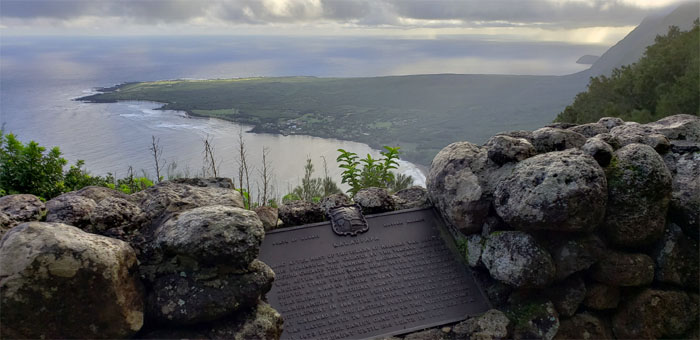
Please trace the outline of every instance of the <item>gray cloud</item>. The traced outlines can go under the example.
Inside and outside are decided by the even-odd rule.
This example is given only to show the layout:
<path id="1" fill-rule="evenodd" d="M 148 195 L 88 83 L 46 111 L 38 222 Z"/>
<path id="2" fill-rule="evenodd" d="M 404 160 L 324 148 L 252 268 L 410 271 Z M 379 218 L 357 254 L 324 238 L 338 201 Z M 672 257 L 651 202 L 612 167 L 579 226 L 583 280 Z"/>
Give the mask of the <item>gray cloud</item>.
<path id="1" fill-rule="evenodd" d="M 430 25 L 445 26 L 507 26 L 520 25 L 559 28 L 636 25 L 650 11 L 620 0 L 591 0 L 586 2 L 535 0 L 530 1 L 510 0 L 293 0 L 289 1 L 235 0 L 27 0 L 0 0 L 0 18 L 26 20 L 41 18 L 69 20 L 87 16 L 113 17 L 140 23 L 186 23 L 196 18 L 212 19 L 237 24 L 313 23 L 322 22 L 352 23 L 362 26 L 374 26 L 381 25 L 398 26 L 405 25 L 406 19 L 431 20 Z M 422 25 L 418 22 L 410 25 Z"/>

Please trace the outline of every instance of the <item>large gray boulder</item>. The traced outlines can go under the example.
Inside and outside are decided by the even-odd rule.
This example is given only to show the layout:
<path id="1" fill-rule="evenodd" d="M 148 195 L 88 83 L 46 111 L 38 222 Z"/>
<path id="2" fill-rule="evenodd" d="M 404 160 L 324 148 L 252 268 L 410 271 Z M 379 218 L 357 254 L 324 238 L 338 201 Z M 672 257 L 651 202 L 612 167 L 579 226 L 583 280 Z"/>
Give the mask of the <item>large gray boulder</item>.
<path id="1" fill-rule="evenodd" d="M 483 146 L 488 149 L 488 158 L 498 165 L 501 165 L 510 162 L 518 162 L 535 155 L 536 151 L 533 145 L 526 138 L 518 138 L 502 135 L 497 135 L 490 138 Z"/>
<path id="2" fill-rule="evenodd" d="M 527 159 L 517 164 L 511 174 L 506 177 L 498 184 L 494 195 L 496 212 L 507 223 L 516 229 L 525 230 L 590 231 L 597 227 L 603 219 L 607 200 L 607 184 L 604 172 L 593 158 L 578 150 L 568 150 L 559 152 L 551 152 Z"/>
<path id="3" fill-rule="evenodd" d="M 663 238 L 654 246 L 651 255 L 656 265 L 655 277 L 656 281 L 673 284 L 697 290 L 700 279 L 698 275 L 698 269 L 700 265 L 698 257 L 699 252 L 697 240 L 684 235 L 680 227 L 674 224 L 670 224 L 666 230 Z"/>
<path id="4" fill-rule="evenodd" d="M 664 159 L 672 174 L 672 193 L 668 216 L 670 220 L 677 224 L 688 234 L 698 239 L 700 235 L 700 152 L 693 152 L 682 154 L 671 154 Z"/>
<path id="5" fill-rule="evenodd" d="M 551 255 L 556 269 L 555 280 L 559 281 L 564 279 L 577 272 L 585 270 L 602 258 L 606 251 L 605 245 L 599 237 L 593 234 L 579 236 L 562 238 L 545 236 L 549 240 L 545 240 L 544 245 Z"/>
<path id="6" fill-rule="evenodd" d="M 449 145 L 441 150 L 433 160 L 427 180 L 427 187 L 430 198 L 433 203 L 440 211 L 447 223 L 466 234 L 478 233 L 489 213 L 492 204 L 494 187 L 513 168 L 513 163 L 507 163 L 500 167 L 488 158 L 488 150 L 468 142 L 457 142 Z"/>
<path id="7" fill-rule="evenodd" d="M 455 335 L 455 340 L 486 340 L 503 339 L 507 338 L 510 321 L 504 313 L 496 309 L 492 309 L 479 316 L 473 317 L 461 322 L 454 326 L 452 330 Z"/>
<path id="8" fill-rule="evenodd" d="M 88 186 L 76 191 L 70 193 L 72 194 L 84 197 L 91 199 L 97 203 L 99 203 L 104 199 L 109 197 L 123 199 L 131 202 L 135 202 L 135 198 L 120 191 L 112 189 L 106 187 L 96 186 Z"/>
<path id="9" fill-rule="evenodd" d="M 127 231 L 131 229 L 135 229 L 141 226 L 145 221 L 145 217 L 138 205 L 127 199 L 111 196 L 100 200 L 90 214 L 90 224 L 96 231 L 101 232 L 114 228 L 122 229 Z"/>
<path id="10" fill-rule="evenodd" d="M 591 275 L 596 281 L 613 286 L 641 286 L 650 284 L 654 278 L 654 262 L 650 257 L 644 254 L 637 254 L 612 251 L 592 267 Z"/>
<path id="11" fill-rule="evenodd" d="M 555 151 L 561 151 L 572 148 L 579 148 L 586 142 L 586 137 L 576 132 L 558 128 L 545 127 L 534 131 L 533 134 L 532 143 L 538 153 L 545 153 Z"/>
<path id="12" fill-rule="evenodd" d="M 621 118 L 615 117 L 603 117 L 599 119 L 597 123 L 598 123 L 604 126 L 609 130 L 617 126 L 623 125 L 625 123 Z"/>
<path id="13" fill-rule="evenodd" d="M 210 264 L 225 263 L 231 266 L 244 268 L 256 258 L 265 232 L 262 223 L 255 212 L 235 207 L 215 205 L 196 208 L 174 215 L 155 230 L 154 245 L 167 254 L 175 254 L 184 255 L 194 259 L 200 264 Z"/>
<path id="14" fill-rule="evenodd" d="M 547 289 L 545 293 L 554 305 L 559 315 L 563 317 L 570 317 L 575 314 L 579 306 L 586 297 L 586 287 L 584 282 L 580 276 L 576 275 L 568 278 L 562 282 L 558 283 Z"/>
<path id="15" fill-rule="evenodd" d="M 646 289 L 629 300 L 618 309 L 612 320 L 614 334 L 619 339 L 647 339 L 670 338 L 682 338 L 685 332 L 698 322 L 698 304 L 684 292 L 678 291 L 669 291 L 650 289 Z"/>
<path id="16" fill-rule="evenodd" d="M 278 208 L 269 206 L 259 206 L 254 209 L 255 213 L 257 214 L 263 225 L 265 231 L 273 230 L 277 228 L 279 220 L 278 217 Z"/>
<path id="17" fill-rule="evenodd" d="M 84 232 L 75 227 L 57 223 L 28 222 L 13 228 L 0 242 L 0 298 L 2 309 L 0 315 L 3 337 L 14 338 L 128 338 L 137 332 L 143 325 L 143 291 L 138 275 L 137 260 L 133 249 L 126 242 Z"/>
<path id="18" fill-rule="evenodd" d="M 516 231 L 495 232 L 489 236 L 485 243 L 481 259 L 492 277 L 503 282 L 516 287 L 543 287 L 551 283 L 555 274 L 554 264 L 549 253 L 539 245 L 533 237 L 527 233 Z"/>
<path id="19" fill-rule="evenodd" d="M 46 211 L 45 204 L 36 196 L 28 194 L 17 194 L 0 197 L 0 238 L 10 229 L 20 223 L 24 222 L 41 220 Z"/>
<path id="20" fill-rule="evenodd" d="M 567 129 L 569 130 L 578 133 L 586 137 L 586 138 L 590 138 L 602 133 L 608 133 L 609 129 L 604 125 L 600 123 L 588 123 L 586 124 L 578 125 Z"/>
<path id="21" fill-rule="evenodd" d="M 94 200 L 71 193 L 66 193 L 52 199 L 46 203 L 47 211 L 46 222 L 54 222 L 63 223 L 80 228 L 89 232 L 93 232 L 94 230 L 90 223 L 91 214 L 97 205 Z"/>
<path id="22" fill-rule="evenodd" d="M 233 313 L 256 305 L 262 295 L 270 290 L 274 275 L 271 269 L 262 262 L 255 260 L 246 269 L 227 273 L 219 273 L 214 269 L 201 269 L 197 271 L 185 271 L 158 276 L 151 284 L 151 289 L 147 299 L 147 315 L 158 322 L 176 325 L 189 325 L 218 320 Z"/>
<path id="23" fill-rule="evenodd" d="M 614 336 L 607 322 L 601 318 L 588 313 L 580 313 L 568 319 L 561 320 L 558 332 L 554 339 L 595 339 L 599 340 L 614 339 Z"/>
<path id="24" fill-rule="evenodd" d="M 513 340 L 530 339 L 552 340 L 557 333 L 560 325 L 559 316 L 553 304 L 549 301 L 534 301 L 536 302 L 523 303 L 512 306 L 507 313 L 513 324 L 512 335 Z"/>
<path id="25" fill-rule="evenodd" d="M 393 196 L 393 200 L 395 205 L 396 210 L 412 209 L 417 208 L 426 208 L 431 206 L 431 203 L 428 197 L 427 189 L 419 186 L 413 186 L 408 188 L 397 191 Z"/>
<path id="26" fill-rule="evenodd" d="M 363 214 L 374 214 L 393 211 L 395 206 L 394 199 L 389 193 L 387 189 L 374 187 L 360 189 L 352 199 L 361 207 Z"/>
<path id="27" fill-rule="evenodd" d="M 611 129 L 610 133 L 622 147 L 631 144 L 644 144 L 649 146 L 661 154 L 665 153 L 670 149 L 671 145 L 669 139 L 662 134 L 655 132 L 651 127 L 633 122 L 628 122 L 623 125 L 618 126 Z"/>
<path id="28" fill-rule="evenodd" d="M 592 137 L 594 138 L 589 138 L 586 142 L 581 148 L 584 152 L 594 158 L 598 163 L 602 167 L 607 167 L 612 159 L 614 151 L 612 146 L 599 137 Z"/>
<path id="29" fill-rule="evenodd" d="M 171 214 L 199 207 L 215 205 L 219 205 L 242 208 L 244 207 L 242 196 L 238 191 L 232 189 L 220 187 L 218 183 L 214 186 L 204 186 L 185 184 L 189 182 L 180 183 L 173 181 L 165 181 L 157 184 L 145 190 L 132 195 L 134 199 L 139 202 L 141 210 L 145 213 L 145 217 L 156 225 L 168 218 Z M 206 182 L 197 181 L 196 184 L 206 184 Z"/>
<path id="30" fill-rule="evenodd" d="M 612 286 L 598 283 L 591 283 L 586 286 L 586 296 L 583 303 L 586 307 L 596 310 L 600 310 L 613 309 L 617 308 L 620 300 L 620 288 L 616 286 Z"/>
<path id="31" fill-rule="evenodd" d="M 323 211 L 318 203 L 308 202 L 299 200 L 286 203 L 282 205 L 278 208 L 279 219 L 283 222 L 285 227 L 301 225 L 312 223 L 321 222 L 325 219 L 324 211 Z"/>
<path id="32" fill-rule="evenodd" d="M 654 122 L 645 125 L 649 127 L 656 133 L 662 134 L 669 139 L 684 140 L 700 142 L 700 117 L 696 115 L 682 114 L 675 115 L 666 117 Z"/>
<path id="33" fill-rule="evenodd" d="M 606 170 L 608 182 L 608 202 L 604 228 L 610 240 L 615 244 L 621 246 L 644 246 L 652 243 L 661 237 L 664 229 L 667 211 L 671 195 L 671 175 L 660 155 L 647 145 L 639 144 L 629 144 L 616 151 L 614 160 Z"/>

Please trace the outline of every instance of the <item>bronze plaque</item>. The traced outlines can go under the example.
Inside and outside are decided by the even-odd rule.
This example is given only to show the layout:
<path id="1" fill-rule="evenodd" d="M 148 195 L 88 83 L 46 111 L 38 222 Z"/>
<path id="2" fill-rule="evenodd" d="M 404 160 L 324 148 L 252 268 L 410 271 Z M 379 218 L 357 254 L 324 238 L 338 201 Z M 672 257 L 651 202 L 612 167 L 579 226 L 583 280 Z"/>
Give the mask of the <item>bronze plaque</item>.
<path id="1" fill-rule="evenodd" d="M 267 295 L 268 302 L 283 315 L 284 321 L 283 339 L 359 339 L 401 334 L 462 320 L 469 316 L 488 311 L 490 305 L 468 269 L 457 254 L 443 222 L 433 209 L 421 209 L 366 216 L 369 230 L 355 236 L 340 236 L 334 232 L 329 222 L 307 225 L 268 232 L 261 247 L 259 258 L 275 270 L 276 278 L 271 291 Z"/>

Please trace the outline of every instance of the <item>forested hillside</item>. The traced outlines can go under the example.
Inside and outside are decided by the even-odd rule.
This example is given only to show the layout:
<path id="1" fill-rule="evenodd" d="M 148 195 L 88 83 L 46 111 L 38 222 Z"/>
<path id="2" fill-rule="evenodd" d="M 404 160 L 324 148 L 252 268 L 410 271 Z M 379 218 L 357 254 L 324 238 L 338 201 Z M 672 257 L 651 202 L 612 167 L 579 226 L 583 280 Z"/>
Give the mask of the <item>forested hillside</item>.
<path id="1" fill-rule="evenodd" d="M 594 122 L 605 116 L 614 116 L 640 122 L 650 122 L 669 115 L 685 113 L 697 115 L 700 111 L 700 87 L 699 83 L 700 67 L 700 30 L 697 18 L 691 30 L 683 32 L 677 27 L 671 26 L 667 34 L 656 38 L 655 43 L 647 48 L 643 56 L 637 63 L 614 69 L 610 76 L 600 76 L 591 78 L 587 91 L 578 94 L 573 103 L 557 116 L 556 121 L 562 122 L 581 123 Z"/>

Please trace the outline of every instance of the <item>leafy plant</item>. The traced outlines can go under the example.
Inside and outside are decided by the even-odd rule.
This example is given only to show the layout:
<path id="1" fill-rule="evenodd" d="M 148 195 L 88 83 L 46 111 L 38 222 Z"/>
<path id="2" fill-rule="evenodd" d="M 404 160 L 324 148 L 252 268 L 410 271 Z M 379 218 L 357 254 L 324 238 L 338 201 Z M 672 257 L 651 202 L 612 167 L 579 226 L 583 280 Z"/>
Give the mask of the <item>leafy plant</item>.
<path id="1" fill-rule="evenodd" d="M 353 196 L 362 188 L 372 187 L 389 188 L 395 181 L 395 174 L 390 170 L 398 168 L 399 151 L 400 147 L 394 147 L 384 146 L 385 151 L 381 151 L 382 158 L 376 159 L 369 154 L 363 159 L 359 159 L 356 153 L 350 152 L 343 149 L 338 149 L 340 154 L 335 161 L 342 163 L 338 166 L 344 170 L 342 174 L 342 183 L 348 184 L 351 188 L 347 191 Z M 407 180 L 402 177 L 402 182 Z"/>
<path id="2" fill-rule="evenodd" d="M 0 150 L 0 187 L 6 194 L 27 193 L 35 195 L 45 199 L 50 199 L 62 193 L 65 189 L 63 167 L 67 162 L 61 155 L 59 148 L 55 147 L 48 151 L 33 141 L 23 145 L 13 134 L 3 135 L 0 131 L 0 138 L 2 142 Z"/>

